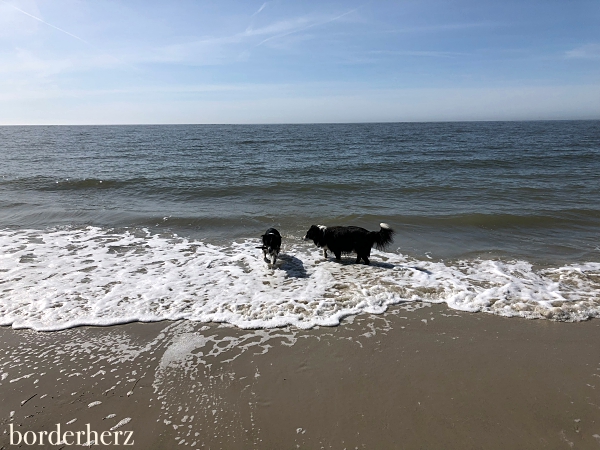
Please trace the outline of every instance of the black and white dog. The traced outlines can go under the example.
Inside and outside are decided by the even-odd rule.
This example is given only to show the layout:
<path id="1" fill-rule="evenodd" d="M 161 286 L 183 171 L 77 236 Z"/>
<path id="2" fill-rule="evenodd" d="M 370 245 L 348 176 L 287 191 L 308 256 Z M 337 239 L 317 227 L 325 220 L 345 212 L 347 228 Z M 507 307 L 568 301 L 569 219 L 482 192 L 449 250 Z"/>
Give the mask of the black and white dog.
<path id="1" fill-rule="evenodd" d="M 280 234 L 277 229 L 273 228 L 269 228 L 262 237 L 262 241 L 263 245 L 256 248 L 262 249 L 265 260 L 267 259 L 267 254 L 268 254 L 272 265 L 274 265 L 280 251 L 282 238 Z"/>
<path id="2" fill-rule="evenodd" d="M 327 250 L 333 252 L 337 260 L 341 260 L 341 253 L 357 252 L 357 264 L 361 259 L 367 264 L 369 264 L 369 258 L 372 246 L 376 246 L 378 250 L 383 250 L 388 244 L 392 242 L 394 232 L 386 223 L 380 223 L 381 231 L 369 231 L 361 227 L 349 226 L 340 226 L 328 227 L 321 225 L 312 225 L 303 240 L 312 240 L 316 246 L 322 248 L 324 257 L 327 258 Z"/>

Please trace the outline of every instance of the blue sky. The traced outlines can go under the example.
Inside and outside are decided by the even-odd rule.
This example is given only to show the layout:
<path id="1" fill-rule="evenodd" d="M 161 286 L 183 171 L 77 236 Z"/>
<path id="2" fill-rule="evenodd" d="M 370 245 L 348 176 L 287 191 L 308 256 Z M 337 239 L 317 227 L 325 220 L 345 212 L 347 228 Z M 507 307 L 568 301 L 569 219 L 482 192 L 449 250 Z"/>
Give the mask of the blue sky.
<path id="1" fill-rule="evenodd" d="M 220 123 L 268 123 L 566 119 L 600 119 L 600 1 L 510 1 L 292 1 L 168 1 L 0 0 L 0 124 Z"/>

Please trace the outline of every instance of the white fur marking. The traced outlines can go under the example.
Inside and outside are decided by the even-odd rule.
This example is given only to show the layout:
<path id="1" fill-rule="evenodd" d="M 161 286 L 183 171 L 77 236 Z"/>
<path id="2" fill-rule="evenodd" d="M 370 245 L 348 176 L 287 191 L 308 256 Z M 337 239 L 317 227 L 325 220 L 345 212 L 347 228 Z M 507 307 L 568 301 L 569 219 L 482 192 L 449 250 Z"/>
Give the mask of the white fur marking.
<path id="1" fill-rule="evenodd" d="M 327 227 L 323 225 L 317 225 L 318 227 L 319 228 L 324 231 L 328 228 Z"/>
<path id="2" fill-rule="evenodd" d="M 384 223 L 380 223 L 380 227 L 384 229 L 390 229 L 390 226 L 388 224 Z"/>

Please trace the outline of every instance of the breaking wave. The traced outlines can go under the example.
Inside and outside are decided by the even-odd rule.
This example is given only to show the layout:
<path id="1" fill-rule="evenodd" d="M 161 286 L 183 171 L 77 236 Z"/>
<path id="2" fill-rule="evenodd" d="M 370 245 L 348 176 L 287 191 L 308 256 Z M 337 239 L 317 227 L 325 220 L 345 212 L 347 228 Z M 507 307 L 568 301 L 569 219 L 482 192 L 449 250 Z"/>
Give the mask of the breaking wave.
<path id="1" fill-rule="evenodd" d="M 323 259 L 320 251 L 308 244 L 286 244 L 274 269 L 267 267 L 254 239 L 220 246 L 171 235 L 154 234 L 145 229 L 116 230 L 88 227 L 77 229 L 27 230 L 0 230 L 0 325 L 48 331 L 83 325 L 110 325 L 135 321 L 186 320 L 205 322 L 227 322 L 242 328 L 269 328 L 292 325 L 302 328 L 338 325 L 343 317 L 363 313 L 383 313 L 391 305 L 403 302 L 445 303 L 453 309 L 527 318 L 545 318 L 560 321 L 580 321 L 600 316 L 600 263 L 586 263 L 536 269 L 529 262 L 478 259 L 441 262 L 417 260 L 401 254 L 374 251 L 371 266 L 354 264 L 354 258 L 343 259 L 341 263 Z M 292 236 L 283 237 L 290 243 Z"/>

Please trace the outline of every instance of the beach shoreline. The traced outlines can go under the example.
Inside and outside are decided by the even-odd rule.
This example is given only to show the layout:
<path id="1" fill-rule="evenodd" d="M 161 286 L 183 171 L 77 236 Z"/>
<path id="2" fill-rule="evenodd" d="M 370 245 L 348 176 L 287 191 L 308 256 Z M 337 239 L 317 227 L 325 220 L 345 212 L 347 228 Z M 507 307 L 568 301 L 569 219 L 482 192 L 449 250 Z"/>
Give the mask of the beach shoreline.
<path id="1" fill-rule="evenodd" d="M 177 445 L 183 448 L 462 448 L 600 448 L 600 355 L 596 349 L 600 338 L 600 321 L 562 323 L 459 312 L 438 304 L 397 304 L 382 315 L 363 314 L 345 319 L 340 326 L 302 330 L 292 327 L 244 331 L 226 324 L 206 324 L 188 321 L 127 324 L 107 327 L 80 327 L 57 332 L 38 332 L 0 327 L 3 353 L 0 358 L 1 422 L 0 440 L 5 448 L 20 448 L 10 445 L 10 431 L 53 431 L 59 423 L 62 432 L 84 430 L 87 425 L 98 432 L 131 431 L 135 448 L 168 449 Z"/>

